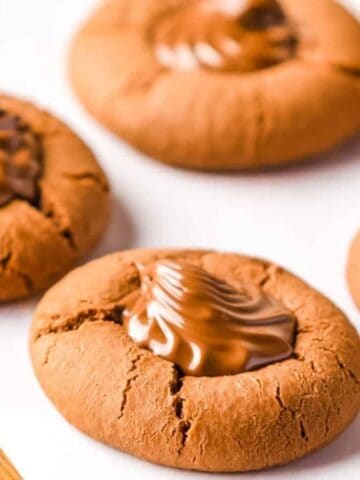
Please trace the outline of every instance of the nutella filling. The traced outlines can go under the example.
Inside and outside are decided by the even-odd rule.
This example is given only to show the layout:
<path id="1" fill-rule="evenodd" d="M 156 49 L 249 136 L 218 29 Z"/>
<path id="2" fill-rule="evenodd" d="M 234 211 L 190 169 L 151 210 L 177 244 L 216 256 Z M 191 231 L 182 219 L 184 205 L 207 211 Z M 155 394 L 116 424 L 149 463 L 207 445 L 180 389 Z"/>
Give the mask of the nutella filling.
<path id="1" fill-rule="evenodd" d="M 294 28 L 277 0 L 193 0 L 167 12 L 158 18 L 153 26 L 150 34 L 156 56 L 159 62 L 167 68 L 188 70 L 200 67 L 223 71 L 240 71 L 247 72 L 265 68 L 281 63 L 295 56 L 297 42 Z"/>
<path id="2" fill-rule="evenodd" d="M 160 261 L 145 269 L 141 267 L 141 288 L 130 296 L 128 304 L 123 314 L 124 326 L 129 336 L 140 346 L 176 364 L 184 374 L 195 376 L 217 376 L 234 374 L 255 369 L 288 358 L 292 355 L 296 326 L 295 317 L 274 299 L 258 291 L 254 297 L 239 291 L 222 280 L 208 273 L 202 268 L 178 261 Z"/>
<path id="3" fill-rule="evenodd" d="M 38 183 L 41 173 L 41 143 L 39 137 L 17 116 L 0 109 L 0 207 L 4 206 L 16 198 L 25 200 L 33 204 L 37 203 L 39 194 L 38 187 Z"/>

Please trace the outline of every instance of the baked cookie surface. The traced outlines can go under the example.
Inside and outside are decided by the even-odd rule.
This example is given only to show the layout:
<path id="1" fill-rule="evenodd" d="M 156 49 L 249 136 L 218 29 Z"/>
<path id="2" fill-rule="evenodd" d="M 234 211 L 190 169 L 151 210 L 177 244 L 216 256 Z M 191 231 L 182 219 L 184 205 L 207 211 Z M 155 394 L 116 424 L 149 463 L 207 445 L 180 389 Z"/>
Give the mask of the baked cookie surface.
<path id="1" fill-rule="evenodd" d="M 173 165 L 204 169 L 244 169 L 280 165 L 327 150 L 358 131 L 360 127 L 360 23 L 338 4 L 330 0 L 214 0 L 111 0 L 103 3 L 84 26 L 74 40 L 70 60 L 70 71 L 72 83 L 83 104 L 97 119 L 133 146 L 151 156 Z"/>
<path id="2" fill-rule="evenodd" d="M 141 250 L 118 253 L 99 259 L 73 271 L 46 293 L 35 313 L 31 331 L 30 348 L 35 373 L 47 395 L 68 421 L 90 436 L 148 461 L 183 468 L 207 471 L 243 471 L 261 469 L 295 460 L 327 444 L 343 431 L 355 417 L 360 407 L 360 343 L 358 334 L 345 317 L 332 303 L 296 277 L 280 268 L 264 261 L 233 254 L 225 254 L 206 251 Z M 184 262 L 190 267 L 203 270 L 208 285 L 208 274 L 236 290 L 257 291 L 271 298 L 294 316 L 297 325 L 292 354 L 284 359 L 256 369 L 225 376 L 187 376 L 173 363 L 155 354 L 148 348 L 142 348 L 130 336 L 127 311 L 137 311 L 130 299 L 134 293 L 145 292 L 140 269 L 165 261 Z M 162 330 L 171 334 L 170 322 L 164 321 Z M 159 338 L 156 331 L 152 330 L 153 339 Z M 203 316 L 209 309 L 199 309 Z M 224 292 L 225 284 L 221 283 L 219 288 Z"/>
<path id="3" fill-rule="evenodd" d="M 348 258 L 347 273 L 348 282 L 350 289 L 352 295 L 358 307 L 360 308 L 360 231 L 356 236 L 351 245 Z"/>
<path id="4" fill-rule="evenodd" d="M 108 220 L 109 208 L 107 180 L 91 152 L 71 130 L 54 117 L 40 110 L 31 104 L 8 96 L 0 95 L 0 301 L 7 301 L 25 297 L 48 286 L 60 275 L 64 273 L 93 246 L 105 229 Z"/>

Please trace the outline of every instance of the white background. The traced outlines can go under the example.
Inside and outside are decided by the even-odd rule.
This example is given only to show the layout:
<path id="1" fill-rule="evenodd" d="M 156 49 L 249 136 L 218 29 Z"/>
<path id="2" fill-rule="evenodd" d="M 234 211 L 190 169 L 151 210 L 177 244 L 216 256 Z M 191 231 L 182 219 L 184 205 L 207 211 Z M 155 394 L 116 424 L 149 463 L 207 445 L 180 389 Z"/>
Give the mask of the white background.
<path id="1" fill-rule="evenodd" d="M 66 74 L 66 61 L 68 42 L 79 23 L 96 4 L 96 0 L 0 0 L 0 90 L 31 98 L 69 122 L 93 148 L 111 180 L 114 194 L 113 222 L 106 237 L 92 257 L 121 248 L 176 246 L 201 246 L 242 252 L 272 259 L 297 273 L 338 303 L 360 328 L 360 319 L 347 290 L 344 274 L 347 249 L 352 236 L 360 225 L 359 205 L 360 189 L 360 137 L 309 164 L 265 173 L 239 174 L 200 174 L 173 169 L 146 158 L 135 152 L 98 126 L 82 109 L 70 89 Z M 26 480 L 119 479 L 214 479 L 227 477 L 184 472 L 150 465 L 95 442 L 68 425 L 47 400 L 33 377 L 28 355 L 27 338 L 31 316 L 36 300 L 0 307 L 0 445 L 14 461 Z M 288 466 L 266 472 L 229 476 L 243 479 L 327 479 L 360 478 L 360 417 L 343 436 L 323 451 Z M 348 0 L 347 4 L 360 14 L 360 0 Z"/>

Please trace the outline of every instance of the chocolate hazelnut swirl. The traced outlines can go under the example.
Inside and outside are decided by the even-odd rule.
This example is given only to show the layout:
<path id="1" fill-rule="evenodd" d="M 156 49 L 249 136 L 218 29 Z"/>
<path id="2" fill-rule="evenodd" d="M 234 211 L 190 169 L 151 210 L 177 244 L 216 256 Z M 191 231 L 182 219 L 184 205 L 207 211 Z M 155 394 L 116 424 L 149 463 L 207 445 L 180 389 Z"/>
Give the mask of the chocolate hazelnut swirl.
<path id="1" fill-rule="evenodd" d="M 191 0 L 167 12 L 158 18 L 150 33 L 158 61 L 167 68 L 188 70 L 200 67 L 228 71 L 236 70 L 246 72 L 265 68 L 286 61 L 295 55 L 297 41 L 295 31 L 279 2 L 275 0 Z"/>
<path id="2" fill-rule="evenodd" d="M 283 360 L 292 355 L 296 324 L 295 317 L 274 299 L 259 292 L 252 299 L 248 294 L 238 291 L 227 283 L 196 266 L 178 261 L 160 261 L 147 268 L 142 270 L 141 289 L 133 293 L 123 314 L 124 326 L 129 336 L 140 346 L 176 364 L 183 373 L 194 376 L 214 376 L 234 374 L 255 369 L 271 363 Z"/>
<path id="3" fill-rule="evenodd" d="M 41 142 L 37 135 L 17 116 L 0 109 L 0 207 L 5 205 L 15 198 L 23 199 L 31 203 L 36 204 L 38 197 L 38 182 L 41 172 Z"/>

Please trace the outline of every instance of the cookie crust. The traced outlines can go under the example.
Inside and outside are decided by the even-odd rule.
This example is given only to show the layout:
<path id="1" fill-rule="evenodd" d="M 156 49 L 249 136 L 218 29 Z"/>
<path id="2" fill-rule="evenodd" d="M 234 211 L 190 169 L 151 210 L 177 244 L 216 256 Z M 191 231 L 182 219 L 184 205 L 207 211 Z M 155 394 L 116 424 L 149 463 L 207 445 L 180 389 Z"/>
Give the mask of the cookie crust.
<path id="1" fill-rule="evenodd" d="M 168 70 L 159 64 L 154 54 L 147 32 L 153 20 L 172 7 L 184 4 L 187 0 L 144 1 L 112 0 L 103 3 L 82 28 L 73 43 L 70 59 L 70 74 L 73 87 L 84 105 L 98 120 L 133 146 L 149 155 L 172 165 L 206 170 L 249 169 L 285 164 L 329 149 L 360 130 L 360 24 L 338 4 L 331 0 L 282 0 L 281 4 L 297 27 L 300 39 L 297 57 L 274 67 L 248 73 L 211 72 L 204 69 L 189 71 Z"/>
<path id="2" fill-rule="evenodd" d="M 47 395 L 68 421 L 90 436 L 148 461 L 182 468 L 206 471 L 245 471 L 265 468 L 295 460 L 327 444 L 343 431 L 355 417 L 360 407 L 360 343 L 358 334 L 345 317 L 332 303 L 295 276 L 267 262 L 238 255 L 199 251 L 138 250 L 114 254 L 95 261 L 72 272 L 51 289 L 40 302 L 33 319 L 30 346 L 35 373 Z M 252 372 L 222 377 L 182 377 L 174 365 L 137 346 L 125 333 L 120 322 L 124 297 L 139 286 L 139 273 L 134 262 L 148 263 L 163 258 L 181 259 L 202 267 L 233 285 L 247 285 L 258 286 L 281 302 L 296 315 L 299 325 L 295 347 L 295 357 Z"/>
<path id="3" fill-rule="evenodd" d="M 348 258 L 347 271 L 347 277 L 350 290 L 356 304 L 360 309 L 360 232 L 358 232 L 351 245 Z"/>
<path id="4" fill-rule="evenodd" d="M 42 149 L 42 175 L 38 182 L 39 192 L 39 199 L 36 206 L 22 199 L 15 199 L 0 208 L 0 302 L 18 299 L 28 296 L 48 286 L 58 277 L 69 269 L 75 261 L 87 253 L 104 231 L 109 217 L 109 190 L 106 178 L 93 155 L 80 139 L 65 125 L 54 117 L 31 104 L 9 96 L 0 95 L 0 108 L 20 117 L 40 137 Z"/>

